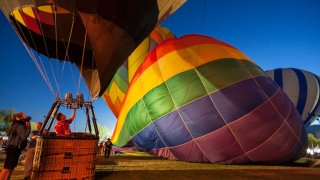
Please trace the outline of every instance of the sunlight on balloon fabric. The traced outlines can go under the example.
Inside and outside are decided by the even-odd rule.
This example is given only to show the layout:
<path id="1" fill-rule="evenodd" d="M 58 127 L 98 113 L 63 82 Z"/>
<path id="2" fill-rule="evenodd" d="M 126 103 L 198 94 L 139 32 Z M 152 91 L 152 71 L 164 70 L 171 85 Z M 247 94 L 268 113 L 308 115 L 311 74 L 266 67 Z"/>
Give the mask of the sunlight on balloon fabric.
<path id="1" fill-rule="evenodd" d="M 284 91 L 286 93 L 297 109 L 306 127 L 310 125 L 320 114 L 320 77 L 310 72 L 304 70 L 293 68 L 279 68 L 266 71 L 266 74 L 274 80 Z"/>
<path id="2" fill-rule="evenodd" d="M 163 42 L 152 51 L 146 58 L 135 74 L 126 94 L 112 139 L 113 143 L 117 146 L 127 147 L 131 146 L 158 156 L 170 159 L 193 162 L 204 162 L 230 164 L 257 163 L 278 163 L 292 161 L 300 157 L 304 150 L 307 140 L 305 130 L 300 117 L 293 105 L 278 85 L 263 73 L 262 69 L 237 49 L 225 43 L 210 37 L 198 35 L 187 35 L 180 38 L 173 38 Z"/>
<path id="3" fill-rule="evenodd" d="M 149 53 L 151 51 L 159 44 L 166 39 L 173 38 L 174 36 L 167 28 L 163 27 L 157 26 L 151 33 L 133 52 L 128 58 L 128 60 L 119 68 L 117 72 L 114 76 L 107 89 L 102 96 L 112 111 L 115 116 L 118 117 L 119 111 L 125 95 L 127 91 L 129 83 L 131 82 L 133 76 L 142 63 L 145 58 Z"/>
<path id="4" fill-rule="evenodd" d="M 176 11 L 179 7 L 185 3 L 185 0 L 142 0 L 119 1 L 115 0 L 111 1 L 42 1 L 16 0 L 2 0 L 0 4 L 0 8 L 11 23 L 22 41 L 26 44 L 28 52 L 32 52 L 29 47 L 38 53 L 29 56 L 35 56 L 39 53 L 51 58 L 58 59 L 62 61 L 69 61 L 76 64 L 90 91 L 93 99 L 101 96 L 107 88 L 112 78 L 118 69 L 126 60 L 132 52 L 151 32 L 156 26 Z"/>

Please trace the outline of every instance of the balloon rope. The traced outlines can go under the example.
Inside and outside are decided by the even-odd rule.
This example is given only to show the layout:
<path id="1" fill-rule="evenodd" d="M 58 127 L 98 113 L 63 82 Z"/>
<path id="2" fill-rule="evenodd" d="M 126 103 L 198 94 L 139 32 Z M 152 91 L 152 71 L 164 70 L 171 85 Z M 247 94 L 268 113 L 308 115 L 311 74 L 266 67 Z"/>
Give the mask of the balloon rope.
<path id="1" fill-rule="evenodd" d="M 42 70 L 45 76 L 44 80 L 45 78 L 49 83 L 51 88 L 53 89 L 51 83 L 49 79 L 49 77 L 47 73 L 46 68 L 45 68 L 42 60 L 40 55 L 38 55 L 40 64 L 41 64 L 42 69 L 39 70 Z M 55 96 L 57 96 L 56 94 Z"/>
<path id="2" fill-rule="evenodd" d="M 40 21 L 39 11 L 37 7 L 36 9 L 36 13 L 39 26 L 40 24 L 40 28 L 42 35 L 42 36 L 44 43 L 47 54 L 47 57 L 50 57 L 49 50 L 48 52 L 47 44 L 45 39 L 44 32 L 42 27 L 42 23 Z"/>
<path id="3" fill-rule="evenodd" d="M 56 57 L 58 60 L 58 34 L 57 25 L 58 27 L 57 22 L 57 13 L 56 12 L 57 8 L 55 0 L 54 3 L 54 18 L 55 24 L 54 22 L 55 30 L 55 36 L 56 44 L 55 42 L 56 48 Z"/>
<path id="4" fill-rule="evenodd" d="M 74 84 L 74 87 L 77 88 L 76 78 L 75 77 L 70 63 L 68 63 L 69 65 L 69 67 L 71 74 Z"/>
<path id="5" fill-rule="evenodd" d="M 40 27 L 41 33 L 45 48 L 47 53 L 47 57 L 50 57 L 49 50 L 48 52 L 47 44 L 44 33 L 41 21 L 40 20 L 39 12 L 38 8 L 34 8 L 36 9 L 36 13 L 34 14 L 36 14 L 38 23 Z M 45 75 L 47 80 L 49 80 L 48 73 L 47 75 L 46 68 L 44 66 L 43 62 L 40 55 L 38 55 L 40 63 Z M 58 95 L 59 93 L 58 97 L 60 95 L 59 90 L 59 88 L 56 89 L 58 89 Z"/>
<path id="6" fill-rule="evenodd" d="M 80 91 L 81 77 L 82 70 L 83 66 L 84 58 L 86 45 L 87 35 L 87 29 L 85 34 L 83 47 L 82 56 L 81 65 L 79 75 L 78 91 L 79 94 Z"/>
<path id="7" fill-rule="evenodd" d="M 91 69 L 94 69 L 94 64 L 95 60 L 94 53 L 92 50 L 92 56 L 91 65 Z M 90 89 L 88 89 L 88 99 L 93 101 L 94 99 L 93 100 L 92 96 L 90 92 Z M 92 80 L 91 82 L 93 82 Z"/>
<path id="8" fill-rule="evenodd" d="M 68 40 L 67 45 L 65 49 L 66 49 L 66 54 L 65 52 L 64 59 L 65 59 L 69 60 L 71 62 L 70 60 L 69 57 L 69 48 L 71 40 L 71 39 L 73 32 L 75 17 L 74 11 L 72 14 L 72 22 L 71 26 Z M 75 78 L 74 77 L 71 66 L 71 63 L 69 63 L 68 62 L 70 70 L 72 77 L 73 82 L 75 83 L 75 87 L 77 87 Z M 61 73 L 61 78 L 62 80 L 62 76 L 64 69 L 65 65 L 65 61 L 64 61 Z"/>
<path id="9" fill-rule="evenodd" d="M 58 97 L 60 95 L 60 91 L 58 83 L 55 75 L 55 71 L 53 69 L 51 61 L 49 61 L 50 68 L 53 76 L 53 78 L 55 82 L 58 93 Z"/>
<path id="10" fill-rule="evenodd" d="M 19 26 L 17 27 L 15 26 L 13 22 L 12 21 L 13 26 L 12 26 L 14 29 L 17 35 L 17 36 L 25 48 L 29 55 L 32 60 L 36 66 L 40 74 L 43 78 L 50 90 L 55 97 L 57 96 L 55 92 L 52 87 L 48 77 L 46 76 L 45 75 L 38 62 L 36 58 L 33 53 L 33 52 L 30 47 L 30 44 L 27 39 L 24 33 L 21 28 L 19 23 L 17 22 L 15 23 Z M 17 29 L 18 27 L 21 33 L 21 34 L 26 41 L 26 43 L 24 43 L 24 42 L 20 36 Z M 15 17 L 14 19 L 16 21 L 17 21 Z"/>
<path id="11" fill-rule="evenodd" d="M 67 58 L 69 59 L 69 56 L 68 51 L 71 40 L 71 38 L 73 31 L 74 26 L 75 16 L 74 11 L 73 13 L 72 22 L 70 31 L 67 45 L 64 59 L 68 59 Z"/>
<path id="12" fill-rule="evenodd" d="M 36 66 L 41 75 L 49 88 L 53 95 L 57 98 L 58 96 L 55 92 L 47 76 L 45 76 L 45 75 L 42 68 L 40 66 L 35 56 L 34 55 L 33 51 L 29 48 L 28 47 L 22 40 L 19 36 L 18 36 L 20 40 L 24 46 L 32 60 Z"/>

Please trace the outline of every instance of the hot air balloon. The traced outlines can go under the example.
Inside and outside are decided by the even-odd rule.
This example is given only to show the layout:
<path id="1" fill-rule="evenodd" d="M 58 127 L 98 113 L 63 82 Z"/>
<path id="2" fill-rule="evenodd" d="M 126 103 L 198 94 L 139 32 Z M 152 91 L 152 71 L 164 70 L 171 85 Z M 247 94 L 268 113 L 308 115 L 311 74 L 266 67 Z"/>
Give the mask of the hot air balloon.
<path id="1" fill-rule="evenodd" d="M 302 155 L 307 143 L 306 133 L 300 117 L 290 100 L 276 83 L 266 76 L 260 67 L 237 49 L 225 43 L 210 37 L 199 35 L 187 35 L 180 38 L 173 38 L 165 41 L 151 51 L 135 74 L 129 86 L 121 107 L 116 126 L 112 139 L 113 143 L 119 147 L 131 147 L 148 152 L 154 155 L 174 160 L 229 164 L 260 163 L 280 163 L 294 161 Z"/>
<path id="2" fill-rule="evenodd" d="M 309 126 L 317 117 L 320 113 L 320 77 L 310 72 L 301 69 L 291 68 L 279 68 L 266 71 L 266 74 L 274 80 L 283 90 L 288 96 L 295 106 L 301 117 L 305 126 Z"/>
<path id="3" fill-rule="evenodd" d="M 118 70 L 111 81 L 108 87 L 102 96 L 116 117 L 117 117 L 123 100 L 125 95 L 128 88 L 128 85 L 131 81 L 134 74 L 150 51 L 151 51 L 159 44 L 166 39 L 173 38 L 174 36 L 171 31 L 164 27 L 157 26 L 151 33 L 133 52 L 128 58 L 125 62 Z"/>
<path id="4" fill-rule="evenodd" d="M 34 1 L 24 0 L 3 0 L 0 5 L 1 9 L 10 21 L 19 36 L 27 46 L 40 53 L 50 58 L 73 62 L 77 65 L 91 93 L 93 98 L 100 97 L 108 85 L 116 71 L 123 63 L 133 50 L 144 40 L 155 27 L 159 23 L 180 7 L 186 0 L 138 0 L 114 1 L 82 0 L 78 1 L 74 0 L 38 0 Z"/>

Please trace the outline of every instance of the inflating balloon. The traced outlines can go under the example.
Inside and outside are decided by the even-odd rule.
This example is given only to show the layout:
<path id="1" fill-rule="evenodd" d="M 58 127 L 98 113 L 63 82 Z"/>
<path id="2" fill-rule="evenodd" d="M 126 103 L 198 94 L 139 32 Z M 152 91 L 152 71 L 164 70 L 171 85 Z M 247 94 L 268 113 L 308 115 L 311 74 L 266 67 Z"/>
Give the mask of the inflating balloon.
<path id="1" fill-rule="evenodd" d="M 167 28 L 163 27 L 157 26 L 151 33 L 133 52 L 128 58 L 128 59 L 118 70 L 114 76 L 108 87 L 102 96 L 116 117 L 118 116 L 121 105 L 128 88 L 128 85 L 131 81 L 134 74 L 142 63 L 145 58 L 151 50 L 152 51 L 158 44 L 167 39 L 175 37 Z"/>
<path id="2" fill-rule="evenodd" d="M 91 93 L 93 98 L 100 97 L 107 87 L 113 76 L 117 70 L 124 62 L 130 54 L 149 34 L 155 27 L 159 23 L 179 8 L 186 0 L 129 0 L 121 1 L 115 0 L 109 1 L 101 0 L 39 0 L 35 1 L 23 0 L 2 0 L 0 4 L 1 9 L 10 21 L 19 36 L 28 47 L 48 57 L 76 63 Z"/>
<path id="3" fill-rule="evenodd" d="M 279 68 L 267 71 L 266 70 L 266 74 L 274 80 L 284 91 L 286 93 L 297 109 L 303 121 L 305 126 L 309 125 L 319 116 L 320 112 L 320 77 L 310 72 L 304 70 L 293 68 Z"/>
<path id="4" fill-rule="evenodd" d="M 204 162 L 230 164 L 259 163 L 276 163 L 289 162 L 297 159 L 302 155 L 307 143 L 305 130 L 300 117 L 294 106 L 278 85 L 268 77 L 264 73 L 255 63 L 237 49 L 225 43 L 210 37 L 198 35 L 189 35 L 179 38 L 173 38 L 165 41 L 151 51 L 135 74 L 130 84 L 119 113 L 117 124 L 112 139 L 113 143 L 120 147 L 134 147 L 158 156 L 170 159 L 193 162 Z"/>

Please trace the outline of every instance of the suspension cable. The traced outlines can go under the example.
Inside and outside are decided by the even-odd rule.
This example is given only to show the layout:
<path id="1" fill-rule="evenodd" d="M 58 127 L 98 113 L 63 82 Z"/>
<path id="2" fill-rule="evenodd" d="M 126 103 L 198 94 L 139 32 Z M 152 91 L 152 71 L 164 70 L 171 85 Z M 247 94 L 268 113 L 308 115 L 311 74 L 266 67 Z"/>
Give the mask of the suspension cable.
<path id="1" fill-rule="evenodd" d="M 57 22 L 57 12 L 56 14 L 57 8 L 56 1 L 54 1 L 54 9 L 53 7 L 54 11 L 54 19 L 55 23 L 54 21 L 55 31 L 55 36 L 56 44 L 55 42 L 56 48 L 56 57 L 58 60 L 58 34 L 57 25 L 58 27 Z"/>
<path id="2" fill-rule="evenodd" d="M 79 75 L 78 88 L 78 94 L 80 91 L 81 77 L 82 70 L 83 66 L 84 58 L 86 46 L 87 34 L 87 29 L 85 34 L 83 48 L 82 54 L 82 57 L 80 69 Z"/>
<path id="3" fill-rule="evenodd" d="M 75 88 L 77 88 L 77 85 L 75 77 L 70 63 L 69 62 L 69 67 L 71 74 L 74 84 Z"/>
<path id="4" fill-rule="evenodd" d="M 58 83 L 56 78 L 54 69 L 53 69 L 51 61 L 49 61 L 49 63 L 52 75 L 57 89 L 58 95 L 59 98 L 60 92 L 61 94 Z"/>
<path id="5" fill-rule="evenodd" d="M 45 82 L 54 96 L 55 97 L 57 96 L 51 85 L 50 81 L 49 81 L 48 77 L 46 77 L 37 60 L 31 48 L 30 44 L 27 39 L 25 33 L 24 35 L 23 31 L 20 26 L 19 22 L 17 22 L 16 16 L 14 19 L 16 21 L 17 27 L 13 24 L 12 28 L 13 27 L 19 39 L 25 48 L 30 57 L 36 66 L 40 74 L 43 78 Z M 23 41 L 18 32 L 17 26 L 20 30 L 21 34 L 26 41 L 26 43 Z M 19 12 L 20 14 L 20 9 Z M 23 20 L 25 21 L 24 18 Z M 30 34 L 30 31 L 29 32 Z"/>
<path id="6" fill-rule="evenodd" d="M 48 86 L 50 90 L 56 99 L 58 96 L 55 92 L 48 78 L 46 77 L 37 60 L 36 57 L 35 57 L 33 52 L 32 49 L 28 48 L 26 44 L 22 41 L 22 38 L 21 40 L 19 36 L 19 38 L 20 40 L 24 46 L 32 60 L 36 66 L 41 75 Z"/>
<path id="7" fill-rule="evenodd" d="M 94 51 L 92 51 L 92 55 L 91 64 L 91 69 L 94 69 L 94 64 L 95 60 Z M 91 100 L 89 101 L 93 100 L 90 92 L 90 90 L 88 87 L 88 100 Z"/>
<path id="8" fill-rule="evenodd" d="M 40 26 L 41 33 L 45 48 L 46 49 L 47 57 L 50 57 L 49 50 L 48 52 L 47 44 L 44 33 L 42 25 L 39 14 L 39 11 L 37 7 L 35 7 L 36 13 L 37 18 L 39 26 Z M 45 68 L 42 60 L 40 55 L 38 55 L 40 63 L 46 77 L 46 78 L 50 83 L 49 78 L 49 77 L 47 73 L 46 68 Z M 50 85 L 51 87 L 51 82 Z"/>
<path id="9" fill-rule="evenodd" d="M 70 61 L 69 52 L 69 48 L 71 40 L 71 38 L 73 33 L 75 18 L 75 14 L 73 10 L 72 17 L 72 22 L 68 38 L 67 45 L 65 47 L 65 53 L 64 60 L 67 60 L 70 62 L 72 61 Z M 61 72 L 61 76 L 60 78 L 62 81 L 63 75 L 63 74 L 65 67 L 66 62 L 64 61 L 63 64 Z M 65 44 L 64 40 L 63 38 L 64 46 Z M 70 67 L 71 67 L 70 64 L 70 63 L 68 63 Z M 75 81 L 73 77 L 74 83 Z"/>

